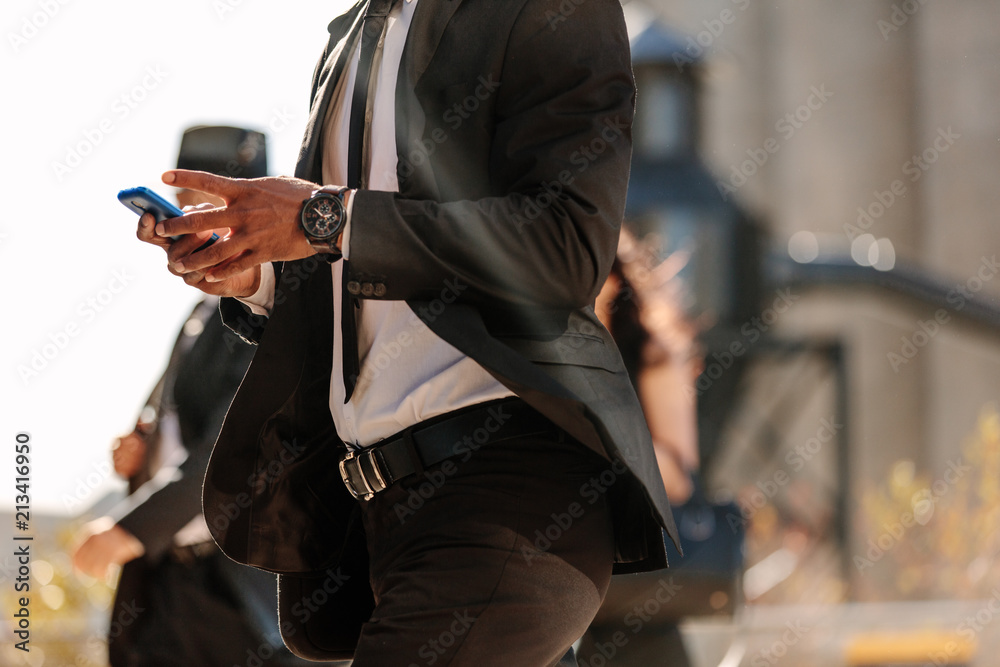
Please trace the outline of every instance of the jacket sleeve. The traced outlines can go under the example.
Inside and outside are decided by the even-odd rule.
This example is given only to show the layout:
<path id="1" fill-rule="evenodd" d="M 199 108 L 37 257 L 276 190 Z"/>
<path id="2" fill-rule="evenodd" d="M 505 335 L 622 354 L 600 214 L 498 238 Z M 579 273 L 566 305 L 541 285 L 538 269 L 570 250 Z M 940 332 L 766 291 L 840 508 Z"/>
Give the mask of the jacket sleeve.
<path id="1" fill-rule="evenodd" d="M 219 300 L 219 309 L 222 322 L 245 342 L 255 346 L 260 343 L 264 334 L 269 315 L 254 313 L 249 305 L 238 299 L 226 297 Z M 276 286 L 284 265 L 283 261 L 261 265 L 262 277 L 262 288 L 257 292 L 265 295 L 261 298 L 270 301 L 271 306 L 261 306 L 262 309 L 273 307 L 273 302 L 278 296 L 276 292 Z M 227 347 L 231 347 L 231 339 L 226 338 Z"/>
<path id="2" fill-rule="evenodd" d="M 527 0 L 515 21 L 504 56 L 496 99 L 494 131 L 488 160 L 493 196 L 468 201 L 435 201 L 408 199 L 394 192 L 359 191 L 353 204 L 350 269 L 352 277 L 377 276 L 385 288 L 375 295 L 389 300 L 434 298 L 452 280 L 471 287 L 460 298 L 471 300 L 496 300 L 544 307 L 575 309 L 591 304 L 611 268 L 623 213 L 629 172 L 634 93 L 628 41 L 620 4 L 615 0 L 587 0 L 566 17 L 554 12 L 555 3 Z"/>
<path id="3" fill-rule="evenodd" d="M 111 516 L 116 519 L 117 524 L 132 534 L 144 545 L 147 558 L 154 561 L 164 554 L 172 545 L 173 536 L 182 528 L 201 513 L 201 491 L 205 472 L 212 449 L 212 441 L 191 449 L 187 458 L 176 469 L 164 469 L 112 510 Z"/>

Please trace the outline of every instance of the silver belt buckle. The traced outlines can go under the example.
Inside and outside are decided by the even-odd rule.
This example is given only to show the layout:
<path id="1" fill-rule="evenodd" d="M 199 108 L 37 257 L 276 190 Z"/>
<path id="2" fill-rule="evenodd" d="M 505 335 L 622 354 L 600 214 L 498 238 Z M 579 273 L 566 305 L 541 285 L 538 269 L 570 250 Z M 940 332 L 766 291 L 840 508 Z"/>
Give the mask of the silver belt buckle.
<path id="1" fill-rule="evenodd" d="M 374 448 L 369 447 L 361 452 L 362 455 L 367 455 L 369 463 L 381 488 L 375 489 L 368 480 L 358 453 L 354 450 L 349 450 L 347 455 L 339 464 L 340 473 L 346 487 L 355 499 L 360 498 L 367 501 L 372 499 L 377 492 L 387 488 L 386 482 L 376 462 L 374 454 Z M 357 474 L 364 485 L 364 494 L 356 489 L 347 468 L 348 462 L 355 460 L 357 458 Z"/>
<path id="2" fill-rule="evenodd" d="M 343 482 L 348 490 L 355 499 L 359 498 L 359 493 L 355 488 L 346 467 L 348 462 L 356 458 L 356 454 L 354 450 L 349 450 L 347 456 L 339 462 L 339 469 Z M 363 480 L 364 480 L 363 472 L 360 473 Z"/>

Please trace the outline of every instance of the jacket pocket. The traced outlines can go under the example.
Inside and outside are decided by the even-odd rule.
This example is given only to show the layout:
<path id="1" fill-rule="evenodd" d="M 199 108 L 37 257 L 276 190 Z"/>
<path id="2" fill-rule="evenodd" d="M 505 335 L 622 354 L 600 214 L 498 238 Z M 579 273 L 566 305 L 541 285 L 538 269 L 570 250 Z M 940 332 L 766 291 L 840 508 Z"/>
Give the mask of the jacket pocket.
<path id="1" fill-rule="evenodd" d="M 495 336 L 505 345 L 530 360 L 538 363 L 563 364 L 599 368 L 611 371 L 618 371 L 622 364 L 616 349 L 609 347 L 599 336 L 583 333 L 567 332 L 551 338 L 543 338 L 521 334 Z"/>

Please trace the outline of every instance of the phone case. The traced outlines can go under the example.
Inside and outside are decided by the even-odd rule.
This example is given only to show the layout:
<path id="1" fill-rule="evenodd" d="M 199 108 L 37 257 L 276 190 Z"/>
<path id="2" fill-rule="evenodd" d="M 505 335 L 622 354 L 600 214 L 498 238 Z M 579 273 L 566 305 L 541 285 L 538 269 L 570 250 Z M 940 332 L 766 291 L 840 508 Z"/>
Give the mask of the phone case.
<path id="1" fill-rule="evenodd" d="M 121 190 L 118 194 L 118 198 L 121 203 L 140 216 L 147 212 L 153 213 L 158 223 L 166 219 L 183 215 L 183 211 L 173 204 L 147 187 L 140 187 Z"/>
<path id="2" fill-rule="evenodd" d="M 118 194 L 118 198 L 121 203 L 140 216 L 147 212 L 152 213 L 158 223 L 169 218 L 182 216 L 184 212 L 172 203 L 148 188 L 141 186 L 122 190 Z M 198 252 L 203 250 L 219 240 L 218 234 L 213 233 L 211 237 L 201 246 L 194 251 Z M 178 240 L 181 236 L 171 236 L 172 241 Z"/>

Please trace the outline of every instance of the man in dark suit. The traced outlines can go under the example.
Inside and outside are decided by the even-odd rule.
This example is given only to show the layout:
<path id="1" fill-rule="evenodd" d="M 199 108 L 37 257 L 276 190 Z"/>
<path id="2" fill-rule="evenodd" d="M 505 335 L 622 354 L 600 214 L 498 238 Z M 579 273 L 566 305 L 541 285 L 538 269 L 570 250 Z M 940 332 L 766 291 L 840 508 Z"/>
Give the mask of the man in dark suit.
<path id="1" fill-rule="evenodd" d="M 675 532 L 642 412 L 613 342 L 591 307 L 614 258 L 628 180 L 634 91 L 623 15 L 617 0 L 493 2 L 482 0 L 369 0 L 330 23 L 330 40 L 314 76 L 311 113 L 295 177 L 242 182 L 186 171 L 166 172 L 163 182 L 219 195 L 228 205 L 157 224 L 143 217 L 137 235 L 167 249 L 171 271 L 208 293 L 221 294 L 227 324 L 260 346 L 215 448 L 204 491 L 205 515 L 223 551 L 238 560 L 281 573 L 282 633 L 297 651 L 321 658 L 356 648 L 354 665 L 465 664 L 555 665 L 596 613 L 611 574 L 665 566 L 662 529 Z M 232 230 L 227 241 L 196 253 L 202 235 L 220 227 Z M 173 234 L 193 234 L 171 244 Z"/>
<path id="2" fill-rule="evenodd" d="M 105 517 L 89 524 L 73 559 L 77 567 L 100 578 L 112 562 L 121 566 L 108 640 L 110 664 L 116 667 L 243 664 L 251 659 L 277 666 L 303 665 L 281 645 L 274 605 L 276 582 L 273 575 L 237 564 L 224 556 L 212 540 L 201 511 L 201 493 L 205 470 L 225 415 L 255 351 L 222 323 L 216 297 L 207 297 L 196 306 L 181 328 L 170 356 L 168 366 L 146 402 L 134 431 L 117 439 L 113 452 L 115 470 L 129 482 L 129 495 Z M 258 178 L 267 174 L 265 137 L 261 132 L 230 126 L 197 126 L 183 132 L 177 167 Z M 177 194 L 180 206 L 193 206 L 206 200 L 202 193 L 183 191 Z"/>

